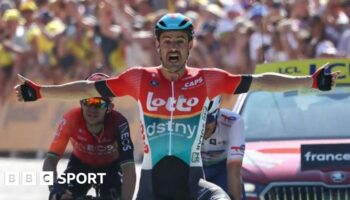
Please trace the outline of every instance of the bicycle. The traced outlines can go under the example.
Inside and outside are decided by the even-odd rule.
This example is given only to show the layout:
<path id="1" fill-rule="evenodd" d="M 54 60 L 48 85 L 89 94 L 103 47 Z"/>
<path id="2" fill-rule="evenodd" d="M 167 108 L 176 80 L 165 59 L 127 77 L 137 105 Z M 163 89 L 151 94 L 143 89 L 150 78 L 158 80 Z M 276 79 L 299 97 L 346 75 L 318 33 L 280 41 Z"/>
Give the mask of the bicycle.
<path id="1" fill-rule="evenodd" d="M 65 200 L 120 200 L 120 197 L 116 194 L 112 192 L 110 197 L 101 197 L 100 184 L 96 183 L 98 184 L 92 184 L 92 187 L 95 191 L 95 195 L 87 195 L 78 197 L 74 197 L 73 195 L 72 199 L 69 199 L 65 198 Z"/>
<path id="2" fill-rule="evenodd" d="M 111 192 L 111 197 L 101 197 L 100 184 L 98 183 L 94 184 L 92 184 L 92 188 L 94 188 L 96 194 L 95 195 L 95 196 L 90 195 L 86 195 L 86 197 L 81 200 L 120 200 L 120 197 L 112 193 Z"/>

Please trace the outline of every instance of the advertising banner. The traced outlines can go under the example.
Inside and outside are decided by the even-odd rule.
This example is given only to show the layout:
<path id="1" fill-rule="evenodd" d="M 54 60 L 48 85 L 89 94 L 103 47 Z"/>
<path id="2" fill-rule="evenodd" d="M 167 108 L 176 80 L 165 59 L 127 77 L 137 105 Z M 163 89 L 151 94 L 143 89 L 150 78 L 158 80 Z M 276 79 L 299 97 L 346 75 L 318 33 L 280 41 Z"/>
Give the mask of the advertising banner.
<path id="1" fill-rule="evenodd" d="M 301 145 L 301 171 L 308 170 L 319 170 L 323 171 L 332 170 L 332 171 L 337 170 L 350 170 L 350 144 L 345 143 L 343 144 L 317 144 Z"/>

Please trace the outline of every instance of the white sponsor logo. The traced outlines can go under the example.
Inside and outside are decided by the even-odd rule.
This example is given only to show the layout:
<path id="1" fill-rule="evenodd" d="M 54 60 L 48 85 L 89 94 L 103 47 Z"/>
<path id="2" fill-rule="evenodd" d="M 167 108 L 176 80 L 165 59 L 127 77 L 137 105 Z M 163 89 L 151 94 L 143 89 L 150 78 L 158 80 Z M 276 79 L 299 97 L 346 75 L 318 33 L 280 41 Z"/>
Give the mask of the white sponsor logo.
<path id="1" fill-rule="evenodd" d="M 306 162 L 321 161 L 319 162 L 334 161 L 350 161 L 350 154 L 348 153 L 313 153 L 309 151 L 304 156 L 306 160 Z"/>
<path id="2" fill-rule="evenodd" d="M 199 99 L 195 97 L 187 98 L 183 97 L 182 95 L 177 98 L 179 99 L 175 99 L 172 97 L 170 97 L 166 100 L 165 100 L 161 98 L 155 98 L 153 92 L 149 92 L 147 95 L 147 100 L 146 105 L 148 110 L 151 111 L 158 111 L 158 108 L 164 106 L 169 111 L 174 111 L 176 110 L 184 112 L 190 112 L 192 108 L 193 107 L 197 105 L 199 101 Z"/>
<path id="3" fill-rule="evenodd" d="M 88 144 L 82 143 L 73 139 L 72 138 L 72 143 L 76 149 L 78 151 L 87 153 L 91 155 L 108 155 L 118 151 L 118 146 L 117 142 L 115 142 L 112 144 L 107 144 L 109 145 L 103 144 L 95 144 L 97 145 L 92 144 Z"/>
<path id="4" fill-rule="evenodd" d="M 80 173 L 76 174 L 72 173 L 60 173 L 62 174 L 58 174 L 57 182 L 60 184 L 69 184 L 74 181 L 80 184 L 89 183 L 87 184 L 92 184 L 92 183 L 96 184 L 98 179 L 101 185 L 102 183 L 103 185 L 103 176 L 106 176 L 106 173 Z"/>
<path id="5" fill-rule="evenodd" d="M 153 123 L 151 124 L 146 127 L 146 131 L 148 136 L 153 136 L 156 134 L 162 134 L 168 132 L 180 133 L 186 136 L 187 139 L 191 139 L 195 133 L 196 131 L 196 126 L 191 127 L 189 124 L 179 123 L 173 123 L 171 127 L 171 124 L 169 120 L 167 123 L 157 123 L 159 124 Z"/>
<path id="6" fill-rule="evenodd" d="M 128 130 L 129 126 L 128 127 L 128 123 L 123 123 L 123 124 L 119 126 L 119 127 L 121 131 L 121 142 L 123 151 L 131 150 L 132 148 L 131 144 L 130 137 Z"/>
<path id="7" fill-rule="evenodd" d="M 12 186 L 19 185 L 54 185 L 54 173 L 50 171 L 36 172 L 31 172 L 5 172 L 5 185 L 14 185 Z M 69 184 L 74 181 L 80 184 L 88 183 L 90 184 L 92 183 L 97 184 L 97 183 L 103 184 L 103 180 L 107 173 L 80 173 L 76 174 L 72 173 L 59 173 L 57 176 L 57 182 L 60 184 Z"/>
<path id="8" fill-rule="evenodd" d="M 198 78 L 192 81 L 188 82 L 184 84 L 184 88 L 182 89 L 186 89 L 192 87 L 193 87 L 203 82 L 203 78 L 201 77 Z"/>
<path id="9" fill-rule="evenodd" d="M 332 181 L 336 183 L 340 183 L 344 181 L 346 178 L 346 174 L 342 172 L 333 172 L 331 175 L 331 177 Z"/>

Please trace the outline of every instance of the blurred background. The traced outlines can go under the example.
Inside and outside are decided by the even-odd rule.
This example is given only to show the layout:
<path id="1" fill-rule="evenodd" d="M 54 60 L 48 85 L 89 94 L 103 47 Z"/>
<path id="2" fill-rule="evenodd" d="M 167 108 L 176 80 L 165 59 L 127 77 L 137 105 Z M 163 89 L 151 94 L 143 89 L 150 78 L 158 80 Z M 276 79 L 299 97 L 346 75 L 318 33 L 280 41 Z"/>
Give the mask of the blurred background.
<path id="1" fill-rule="evenodd" d="M 315 58 L 348 58 L 350 54 L 350 0 L 193 0 L 0 0 L 0 152 L 0 174 L 13 164 L 8 158 L 38 159 L 34 168 L 41 169 L 41 163 L 52 139 L 59 119 L 65 111 L 75 106 L 79 106 L 78 101 L 57 101 L 43 100 L 26 104 L 17 102 L 13 90 L 17 80 L 16 74 L 20 73 L 42 84 L 58 84 L 73 80 L 83 79 L 93 72 L 102 72 L 112 75 L 117 75 L 132 66 L 148 67 L 161 64 L 155 47 L 155 39 L 153 35 L 155 22 L 164 14 L 170 12 L 182 12 L 193 20 L 195 27 L 195 42 L 187 64 L 194 67 L 217 67 L 233 73 L 253 73 L 256 64 L 269 62 Z M 114 99 L 115 108 L 126 116 L 131 126 L 132 138 L 135 145 L 135 157 L 138 162 L 142 159 L 142 141 L 139 131 L 139 118 L 136 101 L 128 97 Z M 224 97 L 224 107 L 232 108 L 234 97 Z M 20 165 L 27 162 L 20 160 L 13 165 Z"/>

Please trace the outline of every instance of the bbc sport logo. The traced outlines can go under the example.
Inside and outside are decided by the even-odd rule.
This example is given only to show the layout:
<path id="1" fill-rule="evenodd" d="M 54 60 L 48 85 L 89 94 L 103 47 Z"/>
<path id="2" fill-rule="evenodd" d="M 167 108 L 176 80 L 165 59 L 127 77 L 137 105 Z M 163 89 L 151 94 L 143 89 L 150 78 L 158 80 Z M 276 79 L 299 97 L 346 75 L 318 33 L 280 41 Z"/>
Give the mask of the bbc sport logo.
<path id="1" fill-rule="evenodd" d="M 47 185 L 54 185 L 54 173 L 47 171 L 40 172 L 30 171 L 22 172 L 8 171 L 0 174 L 0 179 L 3 179 L 2 183 L 5 185 L 11 186 L 26 185 L 24 186 Z M 107 173 L 80 173 L 76 174 L 72 173 L 57 173 L 57 182 L 60 184 L 69 184 L 73 182 L 76 182 L 80 184 L 86 184 L 84 183 L 93 184 L 103 184 L 103 180 Z"/>

